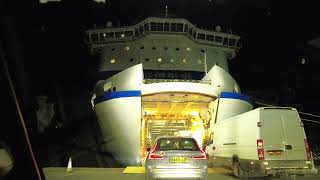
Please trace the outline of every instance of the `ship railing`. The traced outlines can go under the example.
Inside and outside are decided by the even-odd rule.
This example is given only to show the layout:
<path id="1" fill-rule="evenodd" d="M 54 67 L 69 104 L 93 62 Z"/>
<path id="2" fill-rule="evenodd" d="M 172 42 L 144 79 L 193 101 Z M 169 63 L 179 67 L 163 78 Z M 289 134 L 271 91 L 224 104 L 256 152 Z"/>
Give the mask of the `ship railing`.
<path id="1" fill-rule="evenodd" d="M 189 80 L 185 79 L 144 79 L 143 82 L 145 84 L 159 83 L 168 82 L 183 82 L 196 83 L 207 84 L 211 84 L 211 80 L 197 80 L 187 79 Z"/>
<path id="2" fill-rule="evenodd" d="M 219 31 L 213 31 L 209 30 L 201 29 L 192 24 L 188 21 L 184 19 L 180 19 L 176 18 L 173 19 L 169 18 L 165 19 L 161 18 L 148 18 L 143 21 L 133 26 L 129 27 L 108 28 L 102 29 L 91 29 L 85 32 L 87 33 L 85 40 L 87 44 L 96 45 L 112 42 L 134 40 L 143 37 L 149 33 L 167 33 L 184 34 L 189 38 L 197 42 L 206 44 L 211 45 L 217 45 L 232 48 L 240 48 L 241 44 L 240 37 L 236 35 Z"/>

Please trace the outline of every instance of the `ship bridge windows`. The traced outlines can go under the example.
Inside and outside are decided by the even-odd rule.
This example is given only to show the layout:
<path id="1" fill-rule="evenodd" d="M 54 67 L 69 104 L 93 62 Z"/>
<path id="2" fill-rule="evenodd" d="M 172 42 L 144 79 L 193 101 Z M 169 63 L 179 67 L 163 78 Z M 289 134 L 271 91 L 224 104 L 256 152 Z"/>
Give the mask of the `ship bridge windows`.
<path id="1" fill-rule="evenodd" d="M 183 32 L 183 28 L 184 24 L 180 23 L 171 23 L 171 31 L 174 32 Z"/>
<path id="2" fill-rule="evenodd" d="M 135 28 L 134 32 L 135 30 L 135 36 L 139 36 L 139 32 L 138 28 Z"/>
<path id="3" fill-rule="evenodd" d="M 143 26 L 140 26 L 139 29 L 140 36 L 141 35 L 145 32 L 144 31 Z"/>
<path id="4" fill-rule="evenodd" d="M 236 43 L 236 39 L 230 38 L 229 41 L 229 46 L 235 46 Z"/>
<path id="5" fill-rule="evenodd" d="M 133 35 L 133 31 L 125 31 L 124 34 L 125 37 L 132 37 Z"/>
<path id="6" fill-rule="evenodd" d="M 177 29 L 177 24 L 175 23 L 171 23 L 171 31 L 174 32 L 178 32 Z"/>
<path id="7" fill-rule="evenodd" d="M 164 31 L 167 31 L 168 33 L 169 29 L 169 23 L 164 23 Z"/>
<path id="8" fill-rule="evenodd" d="M 228 45 L 229 38 L 228 40 L 228 38 L 224 38 L 223 41 L 223 45 Z"/>
<path id="9" fill-rule="evenodd" d="M 205 40 L 205 34 L 199 33 L 198 34 L 197 39 L 204 40 Z"/>
<path id="10" fill-rule="evenodd" d="M 150 22 L 150 27 L 151 31 L 156 31 L 156 23 L 154 22 Z"/>
<path id="11" fill-rule="evenodd" d="M 107 34 L 106 32 L 106 37 L 107 39 L 111 39 L 114 38 L 114 32 L 108 32 Z"/>
<path id="12" fill-rule="evenodd" d="M 191 36 L 192 36 L 193 29 L 192 31 L 191 27 L 188 31 L 188 35 Z"/>
<path id="13" fill-rule="evenodd" d="M 156 30 L 159 31 L 163 31 L 163 23 L 156 23 Z"/>
<path id="14" fill-rule="evenodd" d="M 215 36 L 215 42 L 217 42 L 221 43 L 222 41 L 222 37 L 220 36 Z"/>
<path id="15" fill-rule="evenodd" d="M 100 42 L 101 41 L 106 41 L 106 34 L 104 33 L 99 33 Z"/>
<path id="16" fill-rule="evenodd" d="M 151 31 L 164 31 L 164 23 L 150 22 L 150 27 Z"/>
<path id="17" fill-rule="evenodd" d="M 186 23 L 184 26 L 184 32 L 188 32 L 188 25 Z"/>
<path id="18" fill-rule="evenodd" d="M 197 32 L 195 31 L 194 30 L 192 36 L 195 40 L 196 38 L 196 36 Z"/>
<path id="19" fill-rule="evenodd" d="M 185 26 L 181 23 L 177 23 L 177 31 L 179 32 L 183 32 L 183 26 Z"/>
<path id="20" fill-rule="evenodd" d="M 206 40 L 210 41 L 214 41 L 214 35 L 207 35 L 206 38 Z"/>
<path id="21" fill-rule="evenodd" d="M 120 38 L 122 36 L 123 32 L 115 32 L 115 36 L 116 38 Z"/>
<path id="22" fill-rule="evenodd" d="M 91 38 L 92 42 L 98 42 L 99 40 L 98 34 L 94 33 L 92 35 L 91 33 Z"/>

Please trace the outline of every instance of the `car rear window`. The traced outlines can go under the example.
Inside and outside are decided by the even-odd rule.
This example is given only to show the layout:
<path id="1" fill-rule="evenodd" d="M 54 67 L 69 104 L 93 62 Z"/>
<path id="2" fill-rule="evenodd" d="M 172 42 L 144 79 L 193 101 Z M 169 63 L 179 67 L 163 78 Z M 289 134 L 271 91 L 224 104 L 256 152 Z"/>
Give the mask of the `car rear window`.
<path id="1" fill-rule="evenodd" d="M 190 138 L 161 138 L 160 140 L 159 138 L 157 142 L 158 146 L 156 150 L 160 151 L 173 150 L 185 150 L 194 151 L 198 151 L 200 150 L 195 140 L 196 139 Z"/>

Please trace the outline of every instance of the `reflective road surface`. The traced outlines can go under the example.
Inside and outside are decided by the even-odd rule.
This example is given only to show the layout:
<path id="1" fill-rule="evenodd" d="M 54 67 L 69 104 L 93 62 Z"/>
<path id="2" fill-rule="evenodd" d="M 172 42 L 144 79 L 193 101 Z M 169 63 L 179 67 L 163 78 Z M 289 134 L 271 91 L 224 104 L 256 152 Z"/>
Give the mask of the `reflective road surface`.
<path id="1" fill-rule="evenodd" d="M 48 168 L 44 168 L 43 170 L 45 174 L 47 180 L 144 180 L 145 175 L 142 167 L 122 168 L 72 168 L 72 172 L 67 172 L 67 167 L 50 167 Z M 232 174 L 231 170 L 221 167 L 215 167 L 208 170 L 209 174 L 208 176 L 208 180 L 212 179 L 213 180 L 234 180 L 236 179 Z M 307 175 L 303 177 L 301 176 L 296 176 L 295 179 L 300 180 L 320 180 L 320 173 L 317 174 Z M 278 179 L 276 180 L 283 179 L 287 179 L 285 176 L 280 178 L 248 178 L 251 179 Z"/>

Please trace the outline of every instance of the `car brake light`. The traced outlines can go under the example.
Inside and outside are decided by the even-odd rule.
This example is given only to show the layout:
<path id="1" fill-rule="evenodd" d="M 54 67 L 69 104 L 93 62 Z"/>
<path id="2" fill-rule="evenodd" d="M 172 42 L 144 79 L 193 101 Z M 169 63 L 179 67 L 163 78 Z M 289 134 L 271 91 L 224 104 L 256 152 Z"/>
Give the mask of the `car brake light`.
<path id="1" fill-rule="evenodd" d="M 307 159 L 310 160 L 311 158 L 311 154 L 308 143 L 307 139 L 304 139 L 304 142 L 307 155 Z"/>
<path id="2" fill-rule="evenodd" d="M 199 156 L 193 156 L 192 159 L 197 160 L 206 160 L 207 158 L 205 150 L 202 150 L 200 149 L 198 143 L 197 145 L 201 153 L 201 155 Z"/>
<path id="3" fill-rule="evenodd" d="M 199 156 L 193 156 L 192 159 L 197 160 L 203 160 L 207 159 L 206 154 L 204 151 L 201 151 L 201 155 Z"/>
<path id="4" fill-rule="evenodd" d="M 160 159 L 164 159 L 164 155 L 155 155 L 154 153 L 157 149 L 159 146 L 159 144 L 156 144 L 154 149 L 149 153 L 148 158 L 148 159 L 159 160 Z"/>
<path id="5" fill-rule="evenodd" d="M 257 139 L 257 148 L 258 156 L 259 160 L 264 160 L 265 158 L 264 157 L 264 153 L 263 140 L 261 139 Z"/>

